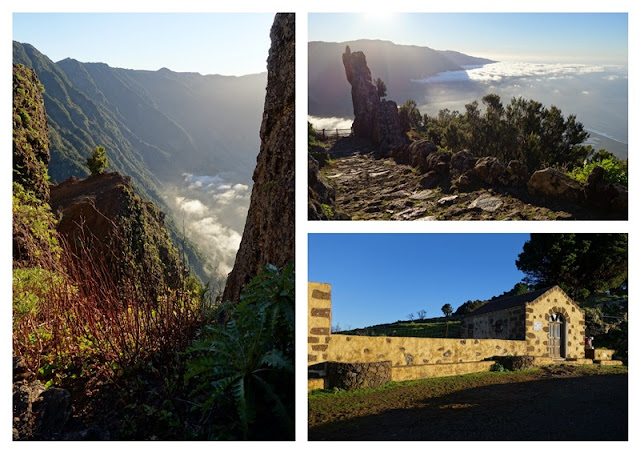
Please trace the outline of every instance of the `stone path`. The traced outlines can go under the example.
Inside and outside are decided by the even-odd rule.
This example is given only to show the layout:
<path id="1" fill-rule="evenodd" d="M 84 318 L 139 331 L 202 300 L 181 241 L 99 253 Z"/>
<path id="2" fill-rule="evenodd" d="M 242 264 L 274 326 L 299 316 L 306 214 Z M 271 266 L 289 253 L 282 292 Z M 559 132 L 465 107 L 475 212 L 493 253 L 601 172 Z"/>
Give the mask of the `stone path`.
<path id="1" fill-rule="evenodd" d="M 345 213 L 355 220 L 548 220 L 585 218 L 584 213 L 555 209 L 524 201 L 526 195 L 516 193 L 498 192 L 492 189 L 484 189 L 462 194 L 447 193 L 440 188 L 432 189 L 424 189 L 419 185 L 423 176 L 410 166 L 398 164 L 392 159 L 375 159 L 372 154 L 353 154 L 332 160 L 330 165 L 321 170 L 327 179 L 336 189 L 336 209 Z"/>

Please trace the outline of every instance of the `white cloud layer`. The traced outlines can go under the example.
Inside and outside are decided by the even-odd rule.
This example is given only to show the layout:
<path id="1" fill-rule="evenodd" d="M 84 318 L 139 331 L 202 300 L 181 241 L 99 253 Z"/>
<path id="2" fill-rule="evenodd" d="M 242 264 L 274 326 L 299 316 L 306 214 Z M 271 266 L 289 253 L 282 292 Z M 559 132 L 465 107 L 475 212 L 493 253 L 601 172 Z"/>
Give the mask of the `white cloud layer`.
<path id="1" fill-rule="evenodd" d="M 558 79 L 568 79 L 573 77 L 577 74 L 582 74 L 603 72 L 608 68 L 600 65 L 570 64 L 551 64 L 505 61 L 462 70 L 443 72 L 427 78 L 422 79 L 412 80 L 413 82 L 422 83 L 433 83 L 462 82 L 473 81 L 483 83 L 501 82 L 506 79 L 513 78 L 538 77 L 546 77 L 551 80 Z"/>
<path id="2" fill-rule="evenodd" d="M 173 214 L 179 229 L 184 226 L 184 231 L 188 239 L 195 243 L 200 251 L 207 259 L 207 271 L 214 282 L 223 283 L 233 266 L 236 253 L 239 247 L 250 200 L 251 191 L 248 185 L 232 181 L 233 176 L 223 174 L 211 176 L 205 175 L 195 175 L 185 173 L 182 185 L 170 187 L 165 190 L 164 197 Z"/>
<path id="3" fill-rule="evenodd" d="M 342 129 L 351 129 L 353 121 L 352 119 L 341 118 L 337 117 L 329 117 L 327 118 L 317 117 L 309 115 L 308 120 L 316 130 L 320 131 L 323 129 L 329 130 Z"/>

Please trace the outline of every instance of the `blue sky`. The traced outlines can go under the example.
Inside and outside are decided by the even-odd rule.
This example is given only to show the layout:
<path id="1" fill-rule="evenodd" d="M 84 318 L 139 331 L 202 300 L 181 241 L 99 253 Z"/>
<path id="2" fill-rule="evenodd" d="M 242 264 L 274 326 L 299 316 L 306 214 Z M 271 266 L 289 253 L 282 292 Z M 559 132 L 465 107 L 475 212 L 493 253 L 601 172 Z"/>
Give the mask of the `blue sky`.
<path id="1" fill-rule="evenodd" d="M 214 14 L 204 13 L 14 13 L 13 18 L 13 40 L 31 44 L 54 61 L 70 57 L 83 62 L 102 62 L 114 67 L 155 70 L 165 67 L 178 72 L 198 72 L 202 74 L 240 75 L 265 72 L 270 42 L 270 30 L 275 13 Z"/>
<path id="2" fill-rule="evenodd" d="M 333 310 L 333 324 L 354 328 L 407 319 L 407 315 L 425 308 L 428 317 L 442 316 L 441 306 L 450 302 L 454 309 L 468 300 L 485 299 L 498 295 L 510 289 L 525 276 L 516 269 L 515 262 L 530 234 L 431 234 L 309 234 L 308 280 L 332 284 Z"/>
<path id="3" fill-rule="evenodd" d="M 626 64 L 628 48 L 628 25 L 627 14 L 601 13 L 418 13 L 350 14 L 318 13 L 309 15 L 309 40 L 339 42 L 358 39 L 378 39 L 389 40 L 399 44 L 427 46 L 439 50 L 455 50 L 474 55 L 500 59 L 524 59 L 545 62 L 555 61 L 612 64 Z"/>

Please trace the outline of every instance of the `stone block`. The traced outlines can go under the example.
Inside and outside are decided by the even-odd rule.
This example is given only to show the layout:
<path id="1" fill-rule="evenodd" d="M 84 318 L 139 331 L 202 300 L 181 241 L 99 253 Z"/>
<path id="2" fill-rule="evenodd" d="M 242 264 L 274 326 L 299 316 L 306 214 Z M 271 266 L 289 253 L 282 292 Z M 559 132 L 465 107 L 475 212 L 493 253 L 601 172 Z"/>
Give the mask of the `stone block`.
<path id="1" fill-rule="evenodd" d="M 311 311 L 311 316 L 313 317 L 317 317 L 330 318 L 331 313 L 331 309 L 326 309 L 312 308 Z"/>
<path id="2" fill-rule="evenodd" d="M 312 292 L 312 298 L 322 300 L 331 300 L 331 293 L 329 292 L 319 291 L 321 290 L 314 289 Z"/>
<path id="3" fill-rule="evenodd" d="M 330 335 L 331 333 L 329 328 L 327 327 L 314 327 L 310 329 L 310 333 L 314 335 Z"/>

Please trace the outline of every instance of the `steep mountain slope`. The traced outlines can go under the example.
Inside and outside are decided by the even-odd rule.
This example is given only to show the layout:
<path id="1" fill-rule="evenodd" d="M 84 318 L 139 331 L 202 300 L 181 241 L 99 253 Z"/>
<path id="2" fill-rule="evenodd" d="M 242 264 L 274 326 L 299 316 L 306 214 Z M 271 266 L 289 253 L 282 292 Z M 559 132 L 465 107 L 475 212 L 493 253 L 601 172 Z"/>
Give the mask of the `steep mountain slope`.
<path id="1" fill-rule="evenodd" d="M 167 185 L 174 187 L 184 183 L 184 173 L 208 176 L 231 174 L 227 181 L 249 185 L 259 144 L 258 128 L 262 115 L 262 102 L 266 80 L 266 73 L 236 77 L 214 75 L 204 76 L 193 73 L 176 73 L 164 68 L 158 71 L 142 71 L 113 68 L 101 63 L 81 63 L 70 58 L 55 63 L 30 45 L 13 42 L 14 61 L 34 69 L 45 87 L 44 98 L 48 119 L 51 144 L 51 160 L 49 171 L 53 181 L 61 182 L 71 176 L 82 177 L 87 175 L 85 160 L 90 150 L 100 145 L 106 148 L 110 163 L 109 170 L 130 176 L 138 192 L 156 203 L 164 212 L 169 212 L 167 201 L 163 198 Z M 201 259 L 187 241 L 187 254 L 192 265 L 201 278 L 208 280 Z M 169 215 L 167 223 L 175 240 L 183 237 Z"/>
<path id="2" fill-rule="evenodd" d="M 259 74 L 236 77 L 173 72 L 164 68 L 158 71 L 143 71 L 112 68 L 102 63 L 82 63 L 69 58 L 55 63 L 30 45 L 14 42 L 14 61 L 34 69 L 45 86 L 45 100 L 52 130 L 52 162 L 50 171 L 54 179 L 85 175 L 84 160 L 86 153 L 98 144 L 105 146 L 111 157 L 114 169 L 132 176 L 135 182 L 144 185 L 153 198 L 155 186 L 161 181 L 179 178 L 182 172 L 207 171 L 235 171 L 248 180 L 259 144 L 258 134 L 245 133 L 260 122 L 266 74 Z"/>
<path id="3" fill-rule="evenodd" d="M 309 67 L 309 114 L 317 116 L 338 116 L 351 117 L 353 113 L 349 93 L 350 87 L 345 77 L 341 57 L 347 45 L 354 51 L 363 51 L 367 57 L 367 62 L 374 79 L 379 77 L 385 82 L 389 99 L 393 99 L 400 104 L 410 97 L 417 87 L 412 85 L 410 80 L 424 78 L 445 71 L 460 70 L 462 65 L 479 65 L 491 63 L 488 59 L 474 57 L 451 51 L 439 51 L 426 47 L 401 45 L 397 45 L 389 41 L 373 40 L 359 40 L 337 43 L 320 42 L 316 41 L 308 43 Z"/>

